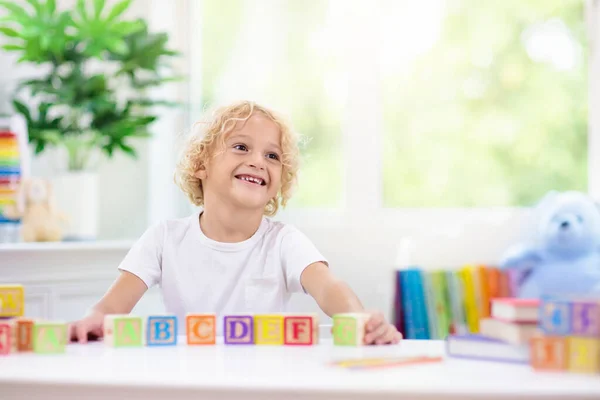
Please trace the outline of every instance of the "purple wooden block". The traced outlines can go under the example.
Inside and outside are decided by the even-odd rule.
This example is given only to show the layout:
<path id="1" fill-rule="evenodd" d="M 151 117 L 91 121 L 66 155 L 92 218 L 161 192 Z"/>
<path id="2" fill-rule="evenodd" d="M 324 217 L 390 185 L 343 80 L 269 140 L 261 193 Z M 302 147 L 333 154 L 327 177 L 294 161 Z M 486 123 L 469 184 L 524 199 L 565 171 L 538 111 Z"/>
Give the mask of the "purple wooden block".
<path id="1" fill-rule="evenodd" d="M 224 340 L 225 344 L 254 344 L 253 323 L 253 316 L 236 315 L 224 316 Z"/>
<path id="2" fill-rule="evenodd" d="M 572 334 L 576 336 L 594 336 L 596 337 L 600 335 L 600 302 L 594 301 L 574 301 L 572 307 Z"/>

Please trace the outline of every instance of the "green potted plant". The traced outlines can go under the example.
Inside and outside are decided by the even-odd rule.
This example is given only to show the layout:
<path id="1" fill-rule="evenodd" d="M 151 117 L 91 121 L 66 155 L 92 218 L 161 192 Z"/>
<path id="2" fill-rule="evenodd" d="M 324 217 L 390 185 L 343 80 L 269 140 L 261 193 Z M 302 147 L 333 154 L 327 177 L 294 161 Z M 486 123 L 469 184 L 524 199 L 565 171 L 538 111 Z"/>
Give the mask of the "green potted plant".
<path id="1" fill-rule="evenodd" d="M 62 155 L 63 173 L 57 174 L 54 185 L 57 202 L 69 215 L 71 223 L 67 235 L 74 239 L 95 238 L 97 222 L 97 179 L 94 167 L 103 156 L 109 159 L 119 151 L 133 157 L 137 155 L 132 140 L 149 136 L 149 127 L 157 119 L 156 106 L 172 104 L 150 100 L 148 90 L 174 79 L 170 74 L 169 62 L 177 53 L 167 48 L 168 35 L 164 33 L 150 33 L 145 20 L 128 20 L 123 17 L 133 0 L 123 0 L 108 8 L 103 0 L 78 1 L 72 10 L 58 11 L 55 0 L 23 0 L 19 3 L 9 0 L 0 0 L 0 6 L 8 12 L 0 21 L 0 31 L 9 41 L 2 49 L 18 54 L 18 62 L 40 66 L 37 76 L 19 83 L 13 101 L 14 109 L 27 119 L 30 145 L 36 155 L 51 149 L 58 150 Z"/>

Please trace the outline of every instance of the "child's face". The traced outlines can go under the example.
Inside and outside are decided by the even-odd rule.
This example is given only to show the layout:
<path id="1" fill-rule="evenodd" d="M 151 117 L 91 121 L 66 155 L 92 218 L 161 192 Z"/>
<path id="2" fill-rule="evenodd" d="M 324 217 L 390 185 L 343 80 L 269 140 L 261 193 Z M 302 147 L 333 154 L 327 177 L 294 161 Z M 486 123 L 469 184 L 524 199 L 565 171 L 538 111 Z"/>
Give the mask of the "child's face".
<path id="1" fill-rule="evenodd" d="M 253 115 L 244 123 L 240 122 L 225 138 L 225 146 L 215 149 L 215 156 L 209 161 L 206 170 L 197 172 L 197 176 L 202 180 L 205 197 L 216 195 L 220 200 L 245 209 L 255 209 L 263 212 L 264 208 L 269 201 L 277 195 L 281 185 L 282 165 L 281 134 L 278 126 L 267 117 L 259 113 Z"/>

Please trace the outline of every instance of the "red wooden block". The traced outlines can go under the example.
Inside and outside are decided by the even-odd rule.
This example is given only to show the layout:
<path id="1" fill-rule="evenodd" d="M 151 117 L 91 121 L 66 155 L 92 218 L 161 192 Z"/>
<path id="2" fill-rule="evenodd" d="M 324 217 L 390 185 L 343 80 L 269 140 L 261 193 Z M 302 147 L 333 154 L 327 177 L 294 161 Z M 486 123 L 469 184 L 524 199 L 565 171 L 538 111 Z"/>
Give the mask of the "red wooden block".
<path id="1" fill-rule="evenodd" d="M 17 351 L 16 334 L 16 325 L 14 319 L 5 319 L 0 321 L 0 355 L 8 355 Z"/>

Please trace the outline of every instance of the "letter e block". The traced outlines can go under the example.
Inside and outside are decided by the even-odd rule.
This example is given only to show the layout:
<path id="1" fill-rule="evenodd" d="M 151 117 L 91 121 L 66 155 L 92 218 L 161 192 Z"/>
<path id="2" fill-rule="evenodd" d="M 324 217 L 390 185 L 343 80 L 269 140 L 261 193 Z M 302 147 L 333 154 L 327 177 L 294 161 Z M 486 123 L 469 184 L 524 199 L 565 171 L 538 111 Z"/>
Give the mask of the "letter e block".
<path id="1" fill-rule="evenodd" d="M 254 315 L 254 326 L 255 344 L 260 345 L 284 345 L 284 319 L 283 315 Z"/>

